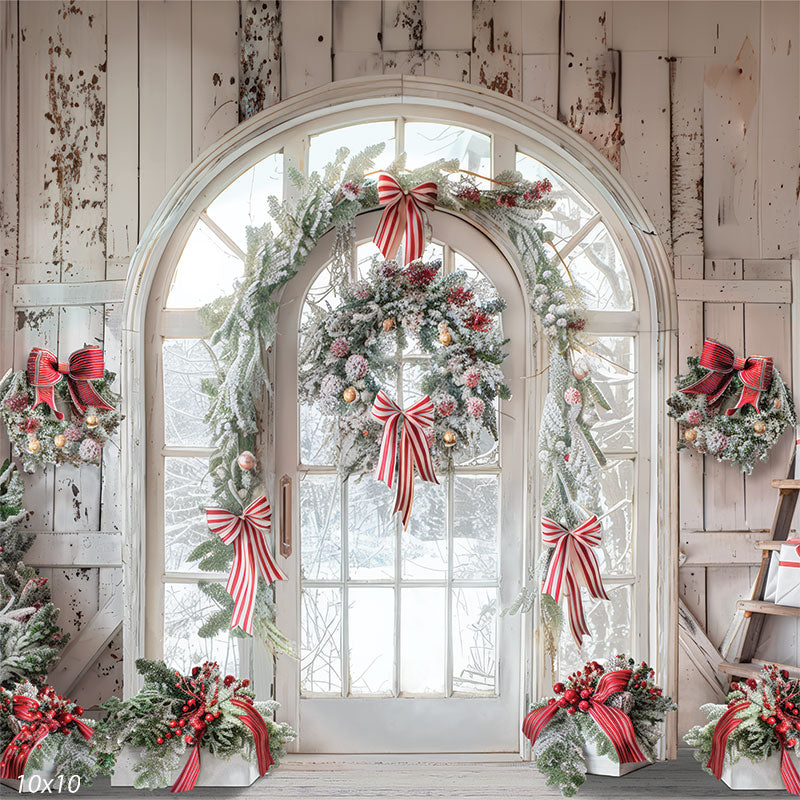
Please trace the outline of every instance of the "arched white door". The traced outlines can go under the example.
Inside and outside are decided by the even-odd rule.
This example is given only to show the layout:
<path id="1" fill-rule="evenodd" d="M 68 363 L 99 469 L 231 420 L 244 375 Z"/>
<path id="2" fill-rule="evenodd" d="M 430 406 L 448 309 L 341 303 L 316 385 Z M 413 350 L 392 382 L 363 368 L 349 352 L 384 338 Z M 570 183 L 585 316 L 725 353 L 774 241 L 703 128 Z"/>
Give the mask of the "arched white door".
<path id="1" fill-rule="evenodd" d="M 443 270 L 463 269 L 488 280 L 508 304 L 501 318 L 510 354 L 502 366 L 513 397 L 500 405 L 500 440 L 479 458 L 456 467 L 453 474 L 440 477 L 440 488 L 418 482 L 415 509 L 408 532 L 391 515 L 390 491 L 370 475 L 341 482 L 319 445 L 312 410 L 298 407 L 298 331 L 307 295 L 324 290 L 331 236 L 324 237 L 282 296 L 276 348 L 276 472 L 291 479 L 294 552 L 283 564 L 290 579 L 277 586 L 278 625 L 299 644 L 300 661 L 280 658 L 277 671 L 277 698 L 283 705 L 278 717 L 297 727 L 299 752 L 519 752 L 522 658 L 521 616 L 499 616 L 520 591 L 526 566 L 525 525 L 526 377 L 530 350 L 523 292 L 509 263 L 486 235 L 462 219 L 444 212 L 431 213 L 433 243 L 428 251 L 443 258 Z M 414 358 L 399 358 L 396 386 L 386 388 L 405 406 L 415 396 Z M 354 264 L 376 248 L 369 242 L 379 218 L 375 211 L 357 219 L 357 240 L 366 243 L 354 255 Z"/>

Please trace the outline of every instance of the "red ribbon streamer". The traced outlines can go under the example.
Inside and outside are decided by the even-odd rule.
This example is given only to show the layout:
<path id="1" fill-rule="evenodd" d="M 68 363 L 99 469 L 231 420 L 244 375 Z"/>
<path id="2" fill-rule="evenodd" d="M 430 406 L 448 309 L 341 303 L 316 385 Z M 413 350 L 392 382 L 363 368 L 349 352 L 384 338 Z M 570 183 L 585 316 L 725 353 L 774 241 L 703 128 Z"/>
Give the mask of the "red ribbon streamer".
<path id="1" fill-rule="evenodd" d="M 589 707 L 584 713 L 589 713 L 612 742 L 620 763 L 633 763 L 648 760 L 638 746 L 631 720 L 621 709 L 606 705 L 610 696 L 625 690 L 632 674 L 632 670 L 626 669 L 604 673 L 599 680 L 593 695 L 586 699 Z M 554 699 L 549 705 L 533 710 L 525 717 L 522 728 L 523 733 L 533 745 L 542 731 L 561 707 Z"/>
<path id="2" fill-rule="evenodd" d="M 70 355 L 68 363 L 59 363 L 55 354 L 48 350 L 34 347 L 29 354 L 27 365 L 27 381 L 35 390 L 36 398 L 32 408 L 43 402 L 50 407 L 57 419 L 62 420 L 65 416 L 56 409 L 54 391 L 57 384 L 65 377 L 76 416 L 82 417 L 89 405 L 101 410 L 110 410 L 114 407 L 107 404 L 93 387 L 92 381 L 102 379 L 104 375 L 104 358 L 101 348 L 94 346 L 89 346 L 76 351 Z"/>
<path id="3" fill-rule="evenodd" d="M 223 542 L 234 546 L 234 558 L 226 589 L 235 602 L 231 623 L 231 628 L 238 626 L 251 635 L 258 575 L 259 571 L 268 583 L 287 579 L 275 562 L 267 546 L 264 532 L 271 529 L 271 508 L 263 494 L 252 502 L 239 517 L 223 508 L 209 508 L 206 512 L 208 526 L 212 532 L 220 536 Z"/>
<path id="4" fill-rule="evenodd" d="M 736 372 L 744 385 L 736 407 L 727 409 L 726 413 L 729 417 L 739 408 L 750 403 L 760 415 L 759 402 L 760 393 L 767 390 L 771 384 L 773 369 L 773 359 L 769 357 L 753 356 L 743 358 L 735 356 L 733 349 L 713 339 L 705 339 L 698 364 L 710 372 L 693 384 L 680 390 L 681 392 L 707 395 L 709 404 L 714 405 L 726 390 Z"/>
<path id="5" fill-rule="evenodd" d="M 591 635 L 585 618 L 580 588 L 585 585 L 591 597 L 608 600 L 609 598 L 603 585 L 596 556 L 593 550 L 601 541 L 601 526 L 595 514 L 573 531 L 569 531 L 558 523 L 546 517 L 542 517 L 542 535 L 544 543 L 555 547 L 542 587 L 542 592 L 551 596 L 558 603 L 563 595 L 567 595 L 570 627 L 575 642 L 581 648 L 583 635 Z"/>
<path id="6" fill-rule="evenodd" d="M 18 780 L 23 776 L 30 753 L 49 734 L 56 732 L 68 735 L 70 731 L 68 726 L 73 723 L 86 740 L 92 737 L 93 731 L 88 725 L 78 718 L 76 711 L 40 712 L 40 702 L 36 699 L 21 695 L 13 695 L 12 700 L 12 714 L 23 723 L 27 723 L 14 737 L 4 750 L 0 764 L 0 778 Z"/>
<path id="7" fill-rule="evenodd" d="M 383 254 L 388 259 L 394 258 L 405 235 L 404 263 L 407 264 L 421 257 L 424 249 L 424 210 L 434 208 L 438 193 L 437 185 L 433 182 L 425 182 L 415 187 L 408 192 L 404 192 L 399 183 L 390 175 L 381 172 L 377 181 L 379 204 L 386 207 L 382 215 L 373 240 Z"/>
<path id="8" fill-rule="evenodd" d="M 238 717 L 252 733 L 254 740 L 259 776 L 263 777 L 274 762 L 269 749 L 269 733 L 264 719 L 254 707 L 250 698 L 246 696 L 242 698 L 233 697 L 230 702 L 235 706 L 242 709 L 244 713 Z M 169 793 L 180 793 L 194 789 L 199 776 L 201 763 L 200 755 L 201 741 L 207 729 L 204 718 L 207 707 L 202 704 L 193 714 L 201 723 L 201 727 L 195 728 L 194 745 L 180 774 L 171 788 Z"/>
<path id="9" fill-rule="evenodd" d="M 712 749 L 710 758 L 707 765 L 717 779 L 721 778 L 725 760 L 727 743 L 729 736 L 743 720 L 735 716 L 751 705 L 749 701 L 743 701 L 728 708 L 719 719 L 715 727 L 712 739 Z M 784 785 L 788 793 L 795 795 L 800 794 L 800 776 L 797 771 L 789 750 L 785 744 L 784 736 L 776 732 L 781 749 L 780 772 Z"/>
<path id="10" fill-rule="evenodd" d="M 438 484 L 424 430 L 432 426 L 434 408 L 430 397 L 426 396 L 404 411 L 381 390 L 377 395 L 372 408 L 372 415 L 384 425 L 376 478 L 385 482 L 391 488 L 393 484 L 397 454 L 397 428 L 403 420 L 398 467 L 398 481 L 394 508 L 392 513 L 402 512 L 403 527 L 407 529 L 414 498 L 414 471 L 416 466 L 422 480 Z"/>

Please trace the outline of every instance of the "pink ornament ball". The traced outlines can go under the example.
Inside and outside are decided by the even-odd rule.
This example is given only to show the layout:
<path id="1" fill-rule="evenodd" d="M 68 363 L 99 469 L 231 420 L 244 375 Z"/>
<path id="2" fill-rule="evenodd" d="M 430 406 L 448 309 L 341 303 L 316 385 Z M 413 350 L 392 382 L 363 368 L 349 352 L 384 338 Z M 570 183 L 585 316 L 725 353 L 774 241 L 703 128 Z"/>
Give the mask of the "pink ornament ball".
<path id="1" fill-rule="evenodd" d="M 16 412 L 22 411 L 28 407 L 29 403 L 27 395 L 20 392 L 11 396 L 6 402 L 11 411 Z"/>
<path id="2" fill-rule="evenodd" d="M 87 437 L 81 443 L 78 451 L 78 455 L 81 460 L 87 462 L 97 461 L 100 457 L 102 450 L 102 448 L 99 442 L 93 438 Z"/>
<path id="3" fill-rule="evenodd" d="M 437 404 L 437 411 L 441 416 L 446 417 L 453 413 L 456 408 L 456 401 L 453 396 L 448 394 L 441 397 Z"/>
<path id="4" fill-rule="evenodd" d="M 467 399 L 467 410 L 470 415 L 476 418 L 480 418 L 483 414 L 485 409 L 485 405 L 482 399 L 474 397 Z"/>
<path id="5" fill-rule="evenodd" d="M 698 425 L 702 422 L 702 415 L 700 411 L 695 409 L 693 409 L 688 412 L 686 416 L 686 420 L 688 424 L 693 426 Z"/>
<path id="6" fill-rule="evenodd" d="M 82 432 L 79 426 L 78 426 L 73 423 L 68 426 L 64 431 L 64 434 L 67 441 L 74 442 L 80 441 L 82 437 Z"/>
<path id="7" fill-rule="evenodd" d="M 244 451 L 237 457 L 237 463 L 240 468 L 245 471 L 250 471 L 256 466 L 256 459 L 252 452 L 248 451 Z"/>
<path id="8" fill-rule="evenodd" d="M 357 354 L 352 354 L 347 360 L 345 366 L 345 370 L 348 377 L 351 381 L 357 380 L 364 377 L 368 369 L 368 361 L 364 356 Z"/>
<path id="9" fill-rule="evenodd" d="M 574 387 L 570 387 L 565 391 L 564 396 L 565 402 L 569 405 L 579 405 L 582 401 L 582 397 L 580 391 Z"/>
<path id="10" fill-rule="evenodd" d="M 343 337 L 335 340 L 331 343 L 330 350 L 331 355 L 338 358 L 345 358 L 349 352 L 349 344 Z"/>
<path id="11" fill-rule="evenodd" d="M 467 387 L 472 388 L 476 388 L 480 382 L 480 373 L 476 370 L 473 369 L 466 372 L 464 376 L 464 382 Z"/>

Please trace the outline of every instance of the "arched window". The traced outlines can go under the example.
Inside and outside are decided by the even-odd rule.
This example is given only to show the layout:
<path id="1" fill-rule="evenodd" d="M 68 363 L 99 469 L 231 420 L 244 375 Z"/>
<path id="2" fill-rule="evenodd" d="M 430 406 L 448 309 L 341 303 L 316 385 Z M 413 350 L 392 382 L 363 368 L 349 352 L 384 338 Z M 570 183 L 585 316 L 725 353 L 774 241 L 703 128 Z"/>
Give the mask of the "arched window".
<path id="1" fill-rule="evenodd" d="M 544 355 L 509 243 L 452 213 L 431 213 L 433 237 L 425 256 L 441 258 L 444 271 L 462 270 L 509 301 L 502 320 L 510 354 L 503 367 L 513 400 L 499 404 L 500 436 L 477 459 L 458 465 L 439 488 L 419 484 L 413 525 L 405 533 L 390 517 L 389 490 L 368 476 L 341 481 L 323 444 L 322 421 L 297 401 L 297 358 L 300 324 L 309 303 L 337 301 L 328 268 L 331 235 L 322 238 L 305 265 L 282 293 L 278 337 L 268 361 L 274 393 L 274 430 L 264 432 L 269 480 L 287 476 L 292 483 L 294 550 L 283 565 L 291 578 L 277 588 L 279 625 L 299 643 L 300 661 L 279 659 L 276 688 L 285 718 L 299 725 L 301 750 L 404 751 L 403 721 L 431 709 L 430 730 L 413 744 L 440 750 L 446 731 L 459 731 L 451 750 L 519 750 L 518 721 L 526 700 L 550 671 L 533 617 L 501 616 L 527 579 L 540 550 L 536 434 L 546 383 Z M 317 120 L 282 125 L 215 171 L 184 204 L 153 270 L 143 331 L 146 348 L 146 569 L 141 582 L 147 621 L 139 651 L 153 658 L 167 653 L 178 668 L 210 656 L 234 671 L 253 674 L 259 693 L 268 694 L 272 674 L 257 643 L 226 635 L 202 639 L 196 628 L 216 607 L 198 587 L 200 580 L 224 583 L 228 576 L 199 572 L 186 556 L 208 534 L 199 508 L 210 494 L 203 482 L 211 449 L 202 382 L 215 368 L 200 307 L 231 291 L 252 264 L 270 220 L 266 196 L 285 197 L 292 190 L 285 167 L 290 163 L 306 171 L 322 168 L 342 145 L 354 153 L 378 141 L 386 144 L 377 166 L 384 167 L 402 152 L 413 167 L 441 158 L 457 158 L 462 168 L 487 177 L 514 166 L 527 178 L 548 178 L 553 185 L 554 208 L 543 217 L 570 280 L 583 291 L 588 346 L 582 357 L 609 405 L 593 430 L 609 462 L 602 472 L 604 535 L 600 563 L 611 602 L 585 601 L 592 635 L 580 653 L 567 635 L 560 639 L 556 669 L 561 672 L 613 652 L 633 652 L 668 666 L 668 647 L 656 634 L 670 592 L 657 580 L 653 558 L 670 550 L 653 539 L 659 521 L 669 524 L 669 492 L 656 478 L 658 420 L 651 408 L 665 381 L 656 368 L 665 346 L 659 335 L 659 287 L 645 267 L 649 248 L 622 215 L 620 200 L 546 140 L 466 109 L 443 113 L 434 106 L 409 102 L 350 110 L 320 109 Z M 349 265 L 353 278 L 371 264 L 377 211 L 357 218 L 357 245 Z M 401 401 L 417 393 L 421 353 L 397 353 L 394 390 Z M 364 720 L 365 738 L 332 744 L 329 733 L 342 708 Z M 390 712 L 396 725 L 383 741 L 370 741 L 368 718 Z M 487 721 L 481 742 L 468 730 L 475 713 Z"/>

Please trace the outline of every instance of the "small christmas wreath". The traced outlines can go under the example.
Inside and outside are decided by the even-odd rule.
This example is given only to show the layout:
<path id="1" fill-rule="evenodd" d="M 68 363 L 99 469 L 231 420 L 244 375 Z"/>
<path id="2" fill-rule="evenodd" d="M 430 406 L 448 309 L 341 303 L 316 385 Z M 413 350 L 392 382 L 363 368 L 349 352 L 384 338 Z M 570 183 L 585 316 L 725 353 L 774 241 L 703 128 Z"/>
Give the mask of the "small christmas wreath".
<path id="1" fill-rule="evenodd" d="M 32 472 L 40 465 L 69 463 L 75 465 L 100 464 L 103 445 L 116 432 L 122 417 L 116 406 L 121 398 L 109 388 L 116 376 L 104 368 L 102 352 L 96 347 L 85 347 L 72 354 L 68 363 L 60 365 L 53 353 L 35 347 L 30 353 L 27 370 L 7 373 L 0 383 L 0 416 L 5 424 L 16 454 L 21 457 L 25 471 Z M 70 407 L 69 418 L 57 408 L 56 398 Z"/>
<path id="2" fill-rule="evenodd" d="M 796 424 L 792 395 L 770 358 L 757 356 L 744 359 L 735 358 L 732 349 L 707 338 L 700 357 L 688 357 L 689 372 L 676 378 L 678 389 L 668 398 L 669 415 L 680 423 L 681 433 L 678 449 L 692 447 L 700 453 L 711 455 L 719 461 L 729 461 L 738 465 L 744 473 L 750 474 L 756 462 L 767 460 L 769 452 L 786 428 Z"/>
<path id="3" fill-rule="evenodd" d="M 421 391 L 432 399 L 435 424 L 425 432 L 435 467 L 445 470 L 451 466 L 455 455 L 474 453 L 483 430 L 497 440 L 497 397 L 511 398 L 500 366 L 506 355 L 499 317 L 506 303 L 500 298 L 478 303 L 476 288 L 462 271 L 442 276 L 440 261 L 415 261 L 401 269 L 394 260 L 374 264 L 367 279 L 351 283 L 344 290 L 344 302 L 336 308 L 317 306 L 311 319 L 303 326 L 299 373 L 300 401 L 315 405 L 324 416 L 335 419 L 331 433 L 341 475 L 367 471 L 377 466 L 381 440 L 381 425 L 372 414 L 373 402 L 381 389 L 393 396 L 398 353 L 411 349 L 429 358 L 421 382 Z"/>

